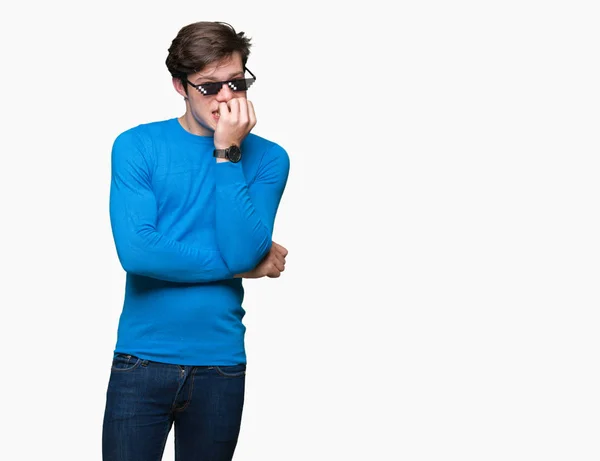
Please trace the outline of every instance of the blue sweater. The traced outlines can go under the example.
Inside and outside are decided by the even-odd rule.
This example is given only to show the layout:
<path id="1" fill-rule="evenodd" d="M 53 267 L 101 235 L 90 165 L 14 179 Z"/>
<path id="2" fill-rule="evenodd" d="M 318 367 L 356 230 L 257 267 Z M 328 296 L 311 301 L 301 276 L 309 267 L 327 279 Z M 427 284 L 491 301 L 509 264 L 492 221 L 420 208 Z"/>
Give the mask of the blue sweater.
<path id="1" fill-rule="evenodd" d="M 213 138 L 194 135 L 188 132 L 174 119 L 140 125 L 120 134 L 113 144 L 111 164 L 110 219 L 118 257 L 126 274 L 124 303 L 119 322 L 115 352 L 131 354 L 145 359 L 184 365 L 232 365 L 246 362 L 242 303 L 244 295 L 242 280 L 233 276 L 253 269 L 270 250 L 276 213 L 288 178 L 289 158 L 285 150 L 277 144 L 251 133 L 244 140 L 241 146 L 243 157 L 239 163 L 217 163 L 212 154 L 214 147 Z"/>

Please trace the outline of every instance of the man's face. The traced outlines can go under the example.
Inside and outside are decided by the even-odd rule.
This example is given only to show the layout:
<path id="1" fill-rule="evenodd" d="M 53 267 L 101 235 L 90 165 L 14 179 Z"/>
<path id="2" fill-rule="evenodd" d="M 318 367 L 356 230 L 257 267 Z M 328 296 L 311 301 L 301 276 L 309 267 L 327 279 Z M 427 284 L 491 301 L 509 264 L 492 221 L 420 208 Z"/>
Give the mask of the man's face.
<path id="1" fill-rule="evenodd" d="M 218 108 L 219 103 L 223 102 L 227 102 L 234 98 L 246 98 L 246 91 L 234 91 L 226 84 L 222 85 L 218 93 L 213 95 L 205 95 L 189 84 L 184 83 L 187 87 L 189 111 L 196 123 L 195 132 L 202 136 L 212 136 L 216 128 L 219 119 Z M 199 72 L 188 76 L 189 82 L 196 85 L 201 85 L 206 83 L 227 81 L 239 78 L 244 78 L 244 68 L 240 55 L 237 51 L 229 57 L 209 65 Z"/>

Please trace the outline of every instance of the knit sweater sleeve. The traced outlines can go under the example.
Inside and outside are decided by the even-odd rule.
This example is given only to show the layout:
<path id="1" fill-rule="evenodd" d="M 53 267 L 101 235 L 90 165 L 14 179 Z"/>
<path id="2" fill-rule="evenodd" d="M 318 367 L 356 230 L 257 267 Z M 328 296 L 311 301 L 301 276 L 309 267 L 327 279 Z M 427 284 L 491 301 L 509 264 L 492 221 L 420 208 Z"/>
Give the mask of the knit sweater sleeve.
<path id="1" fill-rule="evenodd" d="M 216 232 L 219 249 L 231 273 L 242 273 L 254 269 L 268 252 L 271 246 L 275 218 L 288 178 L 290 165 L 288 153 L 278 144 L 272 143 L 263 156 L 255 176 L 251 181 L 247 181 L 242 166 L 243 160 L 238 163 L 225 162 L 216 164 Z"/>
<path id="2" fill-rule="evenodd" d="M 197 248 L 170 238 L 157 230 L 157 203 L 151 182 L 151 170 L 143 144 L 134 133 L 125 132 L 116 139 L 113 145 L 111 158 L 110 213 L 111 226 L 118 257 L 123 268 L 126 272 L 167 281 L 193 283 L 208 282 L 232 278 L 234 274 L 227 267 L 218 249 Z"/>

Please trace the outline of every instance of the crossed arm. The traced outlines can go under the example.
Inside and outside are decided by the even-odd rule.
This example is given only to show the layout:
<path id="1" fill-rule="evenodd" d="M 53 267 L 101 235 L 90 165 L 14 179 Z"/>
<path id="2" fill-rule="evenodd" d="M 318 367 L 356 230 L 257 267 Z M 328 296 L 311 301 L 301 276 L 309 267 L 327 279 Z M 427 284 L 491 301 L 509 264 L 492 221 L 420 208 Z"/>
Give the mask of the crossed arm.
<path id="1" fill-rule="evenodd" d="M 111 225 L 119 259 L 125 271 L 166 281 L 192 283 L 211 282 L 235 277 L 240 278 L 277 277 L 284 268 L 287 250 L 271 240 L 275 216 L 287 179 L 289 168 L 289 159 L 286 152 L 275 144 L 266 152 L 256 177 L 250 186 L 245 180 L 241 163 L 217 165 L 216 184 L 216 224 L 217 244 L 215 248 L 198 248 L 173 239 L 157 229 L 157 202 L 152 188 L 150 171 L 141 141 L 134 134 L 118 136 L 113 147 L 110 204 Z"/>

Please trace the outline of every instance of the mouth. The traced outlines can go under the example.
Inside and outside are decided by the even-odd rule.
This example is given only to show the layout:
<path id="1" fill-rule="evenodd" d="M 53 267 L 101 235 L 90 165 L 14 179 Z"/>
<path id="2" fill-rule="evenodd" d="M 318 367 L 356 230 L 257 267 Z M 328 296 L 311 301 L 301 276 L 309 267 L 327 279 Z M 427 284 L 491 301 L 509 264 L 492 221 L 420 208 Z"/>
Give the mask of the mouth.
<path id="1" fill-rule="evenodd" d="M 220 117 L 219 111 L 217 110 L 212 112 L 212 116 L 214 120 L 218 121 Z"/>

